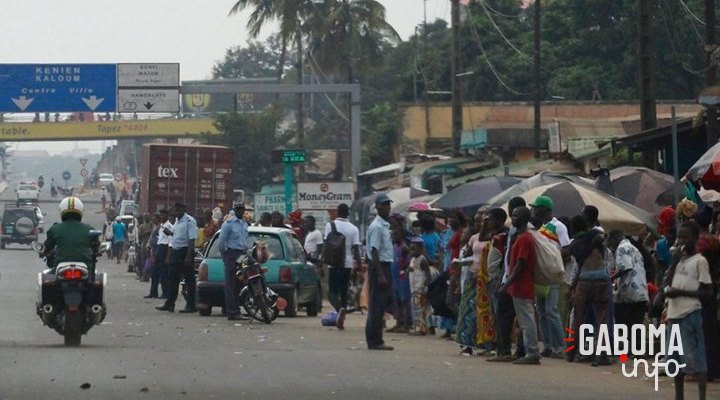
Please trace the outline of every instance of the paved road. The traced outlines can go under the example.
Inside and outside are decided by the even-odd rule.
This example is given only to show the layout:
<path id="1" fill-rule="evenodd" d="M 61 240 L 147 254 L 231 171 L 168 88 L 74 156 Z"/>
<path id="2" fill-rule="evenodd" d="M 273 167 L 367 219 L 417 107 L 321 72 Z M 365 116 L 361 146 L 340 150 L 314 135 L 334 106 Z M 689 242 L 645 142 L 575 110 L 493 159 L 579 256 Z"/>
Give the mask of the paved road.
<path id="1" fill-rule="evenodd" d="M 397 348 L 392 352 L 371 352 L 364 349 L 363 315 L 350 315 L 344 332 L 321 326 L 318 318 L 280 318 L 271 325 L 228 322 L 224 317 L 162 313 L 153 309 L 157 302 L 143 299 L 148 287 L 124 271 L 125 267 L 103 260 L 99 268 L 110 274 L 109 311 L 105 324 L 94 328 L 84 337 L 82 348 L 65 348 L 59 335 L 44 326 L 34 312 L 36 274 L 43 268 L 36 256 L 24 247 L 12 245 L 0 253 L 0 399 L 124 399 L 140 398 L 165 399 L 227 399 L 233 397 L 262 396 L 269 399 L 437 399 L 441 397 L 503 399 L 634 399 L 655 396 L 652 382 L 622 377 L 618 365 L 599 369 L 583 364 L 571 364 L 556 360 L 544 360 L 541 366 L 494 365 L 477 356 L 462 357 L 454 345 L 438 338 L 413 338 L 402 335 L 387 335 L 388 342 Z M 671 398 L 671 384 L 666 379 L 660 382 L 660 398 Z M 88 222 L 98 226 L 102 215 L 93 213 L 98 205 L 89 205 Z M 53 204 L 45 206 L 49 226 L 58 217 Z M 711 383 L 709 398 L 720 398 L 720 385 Z M 89 383 L 91 388 L 81 389 L 83 383 Z"/>

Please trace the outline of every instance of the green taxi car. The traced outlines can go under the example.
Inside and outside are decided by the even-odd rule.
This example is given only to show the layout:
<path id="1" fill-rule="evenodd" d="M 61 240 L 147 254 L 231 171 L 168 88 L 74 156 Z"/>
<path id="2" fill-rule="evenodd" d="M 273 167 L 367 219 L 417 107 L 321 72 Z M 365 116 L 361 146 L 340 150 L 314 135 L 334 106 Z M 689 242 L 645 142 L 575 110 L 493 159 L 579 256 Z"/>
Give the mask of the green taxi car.
<path id="1" fill-rule="evenodd" d="M 249 227 L 249 244 L 259 241 L 265 241 L 270 251 L 270 258 L 263 266 L 267 268 L 265 278 L 269 287 L 288 302 L 284 312 L 286 317 L 296 317 L 300 307 L 305 307 L 308 316 L 315 316 L 321 311 L 322 301 L 322 292 L 321 281 L 316 266 L 308 261 L 304 250 L 295 233 L 287 229 L 263 227 Z M 213 307 L 224 307 L 224 266 L 219 247 L 219 231 L 212 239 L 204 254 L 204 258 L 198 269 L 197 292 L 197 298 L 196 307 L 202 316 L 210 315 Z"/>

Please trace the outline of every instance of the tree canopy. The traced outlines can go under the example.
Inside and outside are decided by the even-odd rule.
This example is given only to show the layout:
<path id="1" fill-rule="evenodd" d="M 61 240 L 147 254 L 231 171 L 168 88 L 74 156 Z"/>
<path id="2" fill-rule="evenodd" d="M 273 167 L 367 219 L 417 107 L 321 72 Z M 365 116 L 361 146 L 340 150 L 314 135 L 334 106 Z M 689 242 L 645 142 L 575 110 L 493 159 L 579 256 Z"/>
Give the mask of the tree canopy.
<path id="1" fill-rule="evenodd" d="M 281 14 L 271 0 L 239 0 L 237 4 L 254 9 L 248 24 L 253 34 L 257 26 L 273 19 L 280 21 L 291 41 L 301 34 L 305 46 L 295 46 L 307 57 L 292 56 L 303 62 L 305 73 L 304 82 L 343 83 L 349 80 L 362 84 L 363 136 L 375 138 L 372 145 L 364 141 L 364 159 L 371 165 L 387 162 L 389 141 L 400 139 L 389 131 L 401 129 L 402 114 L 397 105 L 425 101 L 449 102 L 450 79 L 451 31 L 446 21 L 438 20 L 419 24 L 414 35 L 401 42 L 392 27 L 385 21 L 384 7 L 376 0 L 322 0 L 307 2 L 301 12 L 287 5 L 290 14 Z M 639 96 L 637 0 L 543 0 L 541 46 L 543 95 L 545 99 L 635 101 Z M 530 101 L 533 84 L 533 4 L 525 7 L 521 0 L 473 0 L 464 9 L 461 31 L 462 69 L 475 72 L 463 79 L 463 101 Z M 695 99 L 704 83 L 705 63 L 703 12 L 703 0 L 653 0 L 653 47 L 657 99 Z M 282 64 L 284 41 L 275 36 L 269 43 L 249 42 L 246 46 L 229 50 L 226 59 L 215 66 L 212 73 L 220 78 L 270 76 L 273 62 Z M 346 146 L 350 143 L 339 132 L 349 132 L 347 99 L 341 96 L 317 95 L 304 105 L 307 115 L 316 122 L 307 134 L 308 144 Z M 282 79 L 295 82 L 297 74 L 288 73 Z M 299 104 L 291 101 L 284 103 L 291 108 Z M 290 23 L 296 17 L 302 20 Z"/>

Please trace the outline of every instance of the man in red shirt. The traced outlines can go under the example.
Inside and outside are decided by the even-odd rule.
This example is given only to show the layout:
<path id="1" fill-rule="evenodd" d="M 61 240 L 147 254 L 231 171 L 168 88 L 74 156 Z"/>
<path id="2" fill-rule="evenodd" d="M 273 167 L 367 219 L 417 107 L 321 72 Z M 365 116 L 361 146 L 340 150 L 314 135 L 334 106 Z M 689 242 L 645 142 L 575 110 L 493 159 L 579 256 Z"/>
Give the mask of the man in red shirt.
<path id="1" fill-rule="evenodd" d="M 540 356 L 538 351 L 537 328 L 535 317 L 534 302 L 535 295 L 534 288 L 534 272 L 536 261 L 534 237 L 527 229 L 531 214 L 527 207 L 516 207 L 512 213 L 512 224 L 517 230 L 512 242 L 510 254 L 509 271 L 510 275 L 508 281 L 499 289 L 507 292 L 512 298 L 519 325 L 522 331 L 526 355 L 513 361 L 514 364 L 520 364 L 535 365 L 540 364 Z"/>

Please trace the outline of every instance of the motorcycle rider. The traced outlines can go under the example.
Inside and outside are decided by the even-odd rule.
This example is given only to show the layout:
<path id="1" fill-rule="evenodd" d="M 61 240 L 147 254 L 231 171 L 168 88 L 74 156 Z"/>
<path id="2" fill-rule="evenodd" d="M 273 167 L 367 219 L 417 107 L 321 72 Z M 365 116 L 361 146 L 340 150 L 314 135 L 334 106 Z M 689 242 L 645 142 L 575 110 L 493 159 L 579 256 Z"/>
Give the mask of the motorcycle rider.
<path id="1" fill-rule="evenodd" d="M 54 225 L 47 231 L 47 237 L 44 243 L 44 247 L 43 256 L 48 257 L 52 254 L 52 273 L 59 263 L 72 261 L 85 263 L 88 267 L 92 277 L 95 267 L 93 260 L 93 252 L 91 244 L 91 238 L 89 234 L 93 228 L 89 225 L 82 223 L 83 211 L 83 204 L 81 200 L 76 197 L 66 197 L 60 203 L 59 207 L 62 223 Z"/>

